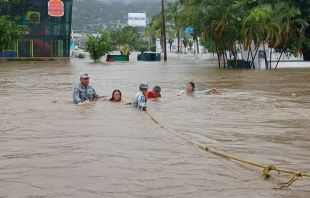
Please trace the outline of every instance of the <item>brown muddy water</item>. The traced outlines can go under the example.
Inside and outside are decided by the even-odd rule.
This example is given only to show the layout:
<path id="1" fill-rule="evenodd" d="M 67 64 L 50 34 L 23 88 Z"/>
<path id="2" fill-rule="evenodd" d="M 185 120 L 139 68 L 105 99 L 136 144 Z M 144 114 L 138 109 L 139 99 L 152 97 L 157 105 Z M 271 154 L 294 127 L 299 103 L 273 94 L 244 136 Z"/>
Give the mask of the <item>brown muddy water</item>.
<path id="1" fill-rule="evenodd" d="M 0 153 L 0 197 L 80 197 L 161 198 L 165 197 L 188 198 L 210 197 L 215 198 L 233 197 L 256 198 L 270 197 L 279 198 L 310 198 L 310 178 L 305 177 L 295 182 L 291 187 L 280 190 L 271 189 L 277 184 L 276 172 L 268 181 L 261 177 L 262 169 L 241 164 L 210 154 L 183 140 L 157 125 L 145 113 L 124 105 L 101 101 L 93 102 L 87 107 L 76 106 L 72 102 L 72 93 L 81 72 L 88 72 L 91 77 L 91 83 L 99 94 L 110 95 L 114 89 L 121 89 L 125 101 L 130 101 L 137 90 L 140 81 L 147 81 L 152 86 L 161 85 L 163 98 L 156 101 L 148 100 L 149 108 L 155 118 L 169 128 L 183 136 L 207 145 L 213 149 L 263 164 L 271 164 L 283 168 L 310 172 L 310 69 L 285 69 L 266 71 L 245 71 L 218 69 L 215 61 L 186 57 L 170 59 L 168 63 L 158 62 L 100 63 L 95 64 L 88 60 L 81 61 L 74 59 L 70 62 L 40 62 L 30 63 L 20 62 L 0 64 Z M 194 81 L 199 89 L 217 87 L 222 94 L 190 97 L 186 96 L 177 97 L 176 93 L 184 88 L 187 81 Z M 282 180 L 287 180 L 290 175 L 282 175 Z"/>

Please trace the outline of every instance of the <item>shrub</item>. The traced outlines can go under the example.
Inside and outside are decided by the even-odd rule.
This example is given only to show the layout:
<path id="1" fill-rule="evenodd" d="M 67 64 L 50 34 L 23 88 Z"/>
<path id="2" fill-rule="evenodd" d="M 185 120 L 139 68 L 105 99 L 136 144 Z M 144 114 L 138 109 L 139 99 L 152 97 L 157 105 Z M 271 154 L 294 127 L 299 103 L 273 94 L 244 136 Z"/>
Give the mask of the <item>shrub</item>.
<path id="1" fill-rule="evenodd" d="M 85 55 L 81 53 L 80 53 L 75 57 L 77 58 L 84 59 L 85 57 Z"/>
<path id="2" fill-rule="evenodd" d="M 95 37 L 92 35 L 87 35 L 88 39 L 86 42 L 87 47 L 86 51 L 89 52 L 90 56 L 90 58 L 96 62 L 98 62 L 101 58 L 103 56 L 108 53 L 113 51 L 114 44 L 113 43 L 110 38 L 110 33 L 107 31 L 103 31 L 100 37 Z"/>

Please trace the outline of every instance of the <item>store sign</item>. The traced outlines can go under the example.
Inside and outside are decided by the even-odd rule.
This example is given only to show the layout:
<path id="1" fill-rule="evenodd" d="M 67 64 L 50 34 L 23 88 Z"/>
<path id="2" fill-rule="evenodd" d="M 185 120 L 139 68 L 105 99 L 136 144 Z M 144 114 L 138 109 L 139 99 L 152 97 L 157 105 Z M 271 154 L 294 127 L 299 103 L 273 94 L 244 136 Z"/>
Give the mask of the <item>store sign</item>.
<path id="1" fill-rule="evenodd" d="M 50 0 L 48 3 L 48 12 L 49 16 L 56 17 L 60 17 L 64 15 L 64 3 L 60 0 Z"/>

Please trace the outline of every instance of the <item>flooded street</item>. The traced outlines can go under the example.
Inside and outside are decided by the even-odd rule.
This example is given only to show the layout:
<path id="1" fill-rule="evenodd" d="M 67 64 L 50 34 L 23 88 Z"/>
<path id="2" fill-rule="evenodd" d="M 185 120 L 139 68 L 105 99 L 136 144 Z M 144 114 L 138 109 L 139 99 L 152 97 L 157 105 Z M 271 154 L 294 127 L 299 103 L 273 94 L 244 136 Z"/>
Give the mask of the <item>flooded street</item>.
<path id="1" fill-rule="evenodd" d="M 272 176 L 268 181 L 261 177 L 262 169 L 242 164 L 222 158 L 206 152 L 172 134 L 169 130 L 175 131 L 183 136 L 204 144 L 216 150 L 262 164 L 270 164 L 287 169 L 310 173 L 310 69 L 283 69 L 267 71 L 263 70 L 241 70 L 218 69 L 216 60 L 212 61 L 202 58 L 188 57 L 172 58 L 167 63 L 161 62 L 93 63 L 88 60 L 81 61 L 74 59 L 70 62 L 9 62 L 0 64 L 0 106 L 0 197 L 80 197 L 161 198 L 165 197 L 192 198 L 208 197 L 217 198 L 231 197 L 250 198 L 310 198 L 310 178 L 305 177 L 293 183 L 291 187 L 280 190 L 271 189 L 277 184 L 277 174 L 272 171 Z M 100 95 L 110 95 L 114 89 L 121 89 L 125 101 L 130 101 L 137 91 L 140 82 L 147 81 L 151 88 L 156 85 L 161 85 L 163 98 L 157 101 L 148 100 L 149 109 L 157 120 L 170 129 L 165 130 L 151 120 L 147 114 L 122 104 L 117 104 L 104 101 L 92 102 L 90 106 L 84 107 L 74 105 L 72 101 L 72 93 L 81 72 L 87 72 L 90 76 L 90 83 Z M 191 97 L 187 96 L 177 97 L 176 93 L 185 88 L 187 81 L 194 81 L 200 90 L 214 87 L 218 88 L 220 94 Z M 292 176 L 282 173 L 282 180 L 287 181 Z"/>

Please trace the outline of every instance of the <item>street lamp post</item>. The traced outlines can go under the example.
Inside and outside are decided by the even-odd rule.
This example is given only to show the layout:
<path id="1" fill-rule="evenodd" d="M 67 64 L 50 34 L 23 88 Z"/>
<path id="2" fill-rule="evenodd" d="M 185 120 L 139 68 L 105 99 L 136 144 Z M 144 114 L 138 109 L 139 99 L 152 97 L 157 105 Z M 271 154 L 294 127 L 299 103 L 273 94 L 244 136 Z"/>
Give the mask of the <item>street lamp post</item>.
<path id="1" fill-rule="evenodd" d="M 163 30 L 162 29 L 163 33 L 163 37 L 165 38 L 163 38 L 164 46 L 164 61 L 167 61 L 167 56 L 166 41 L 166 29 L 165 20 L 164 5 L 164 0 L 160 0 L 162 1 L 162 16 L 163 28 L 162 26 Z"/>

